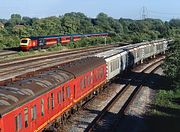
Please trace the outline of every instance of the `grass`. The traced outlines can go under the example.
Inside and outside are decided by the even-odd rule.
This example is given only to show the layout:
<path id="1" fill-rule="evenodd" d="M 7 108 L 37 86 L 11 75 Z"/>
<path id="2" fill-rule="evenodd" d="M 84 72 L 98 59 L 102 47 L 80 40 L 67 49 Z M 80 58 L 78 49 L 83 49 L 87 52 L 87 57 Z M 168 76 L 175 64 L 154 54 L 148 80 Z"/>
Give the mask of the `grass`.
<path id="1" fill-rule="evenodd" d="M 151 110 L 148 116 L 147 121 L 149 127 L 148 131 L 171 132 L 180 132 L 180 89 L 178 90 L 158 90 L 158 91 L 155 97 L 154 102 L 151 106 Z"/>
<path id="2" fill-rule="evenodd" d="M 1 61 L 10 60 L 12 60 L 18 58 L 25 58 L 30 56 L 34 57 L 32 56 L 41 55 L 45 55 L 49 53 L 56 52 L 61 50 L 68 49 L 66 47 L 62 46 L 52 46 L 54 47 L 50 47 L 46 49 L 36 50 L 28 51 L 26 52 L 20 51 L 16 54 L 6 56 L 5 58 L 1 59 Z"/>

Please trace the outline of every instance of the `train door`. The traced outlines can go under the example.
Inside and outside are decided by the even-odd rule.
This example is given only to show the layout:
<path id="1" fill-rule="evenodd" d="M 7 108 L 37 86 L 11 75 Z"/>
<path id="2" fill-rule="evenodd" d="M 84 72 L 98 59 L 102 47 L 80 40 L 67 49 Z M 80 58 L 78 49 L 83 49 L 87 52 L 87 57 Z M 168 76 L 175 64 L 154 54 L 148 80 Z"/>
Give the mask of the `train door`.
<path id="1" fill-rule="evenodd" d="M 76 97 L 76 84 L 74 84 L 73 87 L 73 99 L 77 98 Z"/>
<path id="2" fill-rule="evenodd" d="M 73 94 L 72 95 L 73 86 L 72 88 L 73 84 L 71 87 L 70 83 L 70 81 L 68 84 L 64 85 L 63 90 L 62 88 L 63 100 L 63 107 L 67 107 L 71 102 L 73 97 L 72 98 Z"/>
<path id="3" fill-rule="evenodd" d="M 72 98 L 73 94 L 72 96 L 72 90 L 73 88 L 70 84 L 70 82 L 66 87 L 66 94 L 67 104 L 68 106 L 71 102 Z"/>
<path id="4" fill-rule="evenodd" d="M 46 120 L 45 111 L 45 101 L 43 97 L 40 101 L 40 108 L 39 106 L 40 110 L 39 109 L 40 113 L 41 117 L 40 115 L 41 118 L 37 118 L 39 119 L 38 122 L 41 122 Z"/>
<path id="5" fill-rule="evenodd" d="M 30 110 L 31 114 L 31 118 L 30 120 L 31 122 L 31 126 L 32 130 L 35 130 L 36 126 L 37 110 L 37 106 L 35 105 L 34 104 L 31 108 L 31 112 Z"/>
<path id="6" fill-rule="evenodd" d="M 65 96 L 64 85 L 62 88 L 62 106 L 64 109 L 65 105 Z"/>
<path id="7" fill-rule="evenodd" d="M 39 38 L 38 43 L 38 47 L 43 47 L 41 46 L 45 45 L 45 39 L 43 38 Z"/>

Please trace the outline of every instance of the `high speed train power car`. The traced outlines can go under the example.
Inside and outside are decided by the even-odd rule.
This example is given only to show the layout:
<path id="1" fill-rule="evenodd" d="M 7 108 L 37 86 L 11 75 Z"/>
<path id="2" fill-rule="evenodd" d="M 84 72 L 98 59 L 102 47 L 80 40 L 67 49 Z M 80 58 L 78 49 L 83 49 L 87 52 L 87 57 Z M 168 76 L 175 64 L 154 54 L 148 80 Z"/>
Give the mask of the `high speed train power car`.
<path id="1" fill-rule="evenodd" d="M 101 53 L 79 60 L 74 61 L 54 68 L 39 75 L 36 75 L 27 79 L 21 80 L 5 86 L 0 86 L 0 132 L 36 132 L 46 130 L 51 126 L 51 129 L 60 126 L 64 119 L 68 117 L 73 111 L 78 109 L 82 104 L 88 100 L 93 96 L 95 92 L 101 90 L 104 85 L 117 75 L 126 69 L 134 65 L 139 62 L 141 62 L 145 59 L 156 56 L 157 54 L 164 53 L 167 49 L 167 43 L 169 42 L 163 39 L 158 41 L 150 42 L 145 42 L 137 44 L 116 48 L 112 50 Z"/>
<path id="2" fill-rule="evenodd" d="M 21 50 L 26 51 L 31 50 L 29 49 L 34 49 L 43 48 L 58 44 L 59 42 L 62 46 L 63 45 L 67 44 L 71 42 L 75 42 L 81 40 L 82 37 L 96 37 L 107 36 L 110 34 L 106 33 L 96 33 L 94 34 L 78 34 L 64 35 L 60 36 L 56 35 L 50 36 L 38 36 L 34 37 L 34 36 L 29 37 L 25 37 L 21 39 L 20 44 L 20 46 Z"/>

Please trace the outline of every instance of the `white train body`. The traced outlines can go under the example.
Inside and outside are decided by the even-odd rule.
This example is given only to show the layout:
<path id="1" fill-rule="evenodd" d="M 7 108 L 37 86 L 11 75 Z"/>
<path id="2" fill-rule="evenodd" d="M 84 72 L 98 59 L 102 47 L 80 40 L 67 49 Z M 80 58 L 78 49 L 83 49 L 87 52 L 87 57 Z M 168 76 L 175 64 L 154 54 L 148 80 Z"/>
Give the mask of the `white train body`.
<path id="1" fill-rule="evenodd" d="M 162 40 L 158 40 L 149 42 L 144 42 L 121 47 L 115 48 L 109 51 L 104 52 L 96 54 L 95 56 L 99 57 L 103 57 L 105 59 L 107 66 L 107 81 L 108 81 L 116 76 L 126 69 L 135 65 L 135 64 L 143 62 L 143 60 L 151 57 L 155 57 L 155 55 L 162 53 L 164 53 L 167 49 L 167 47 L 168 41 L 164 39 L 160 39 Z"/>

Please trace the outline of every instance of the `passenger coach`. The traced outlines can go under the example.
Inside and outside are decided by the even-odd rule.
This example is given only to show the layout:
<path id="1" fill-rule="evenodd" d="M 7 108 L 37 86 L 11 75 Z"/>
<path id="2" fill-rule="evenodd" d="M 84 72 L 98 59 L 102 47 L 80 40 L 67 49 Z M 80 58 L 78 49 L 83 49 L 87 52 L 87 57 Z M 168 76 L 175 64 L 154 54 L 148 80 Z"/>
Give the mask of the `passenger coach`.
<path id="1" fill-rule="evenodd" d="M 56 127 L 64 118 L 68 116 L 70 112 L 80 107 L 82 103 L 88 99 L 88 97 L 92 96 L 94 92 L 104 85 L 106 81 L 106 65 L 104 59 L 100 58 L 90 57 L 63 65 L 62 67 L 44 73 L 35 77 L 20 81 L 16 82 L 13 84 L 6 86 L 0 86 L 0 128 L 1 132 L 23 132 L 42 131 L 46 127 L 52 124 Z"/>

